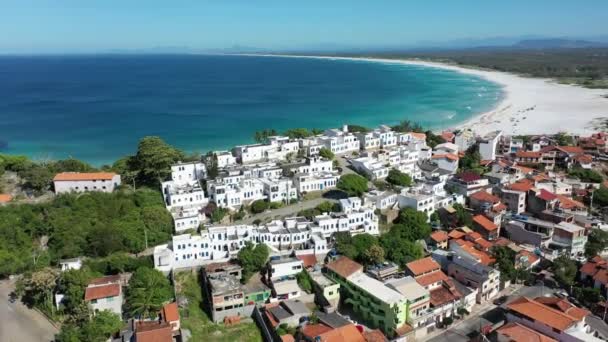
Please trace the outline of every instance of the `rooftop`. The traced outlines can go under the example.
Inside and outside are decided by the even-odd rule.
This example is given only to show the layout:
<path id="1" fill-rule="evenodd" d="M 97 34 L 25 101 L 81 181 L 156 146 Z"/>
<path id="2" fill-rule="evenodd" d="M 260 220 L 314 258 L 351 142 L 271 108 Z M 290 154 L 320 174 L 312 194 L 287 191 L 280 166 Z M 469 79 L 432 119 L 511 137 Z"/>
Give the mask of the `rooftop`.
<path id="1" fill-rule="evenodd" d="M 103 285 L 91 287 L 87 287 L 85 290 L 85 301 L 89 301 L 94 300 L 111 297 L 115 297 L 120 295 L 121 291 L 121 286 L 115 283 L 113 284 Z"/>
<path id="2" fill-rule="evenodd" d="M 420 259 L 406 264 L 406 266 L 414 276 L 416 276 L 436 270 L 440 269 L 440 265 L 434 260 L 430 257 L 425 257 L 427 258 Z"/>
<path id="3" fill-rule="evenodd" d="M 528 328 L 520 324 L 511 322 L 503 326 L 497 330 L 497 334 L 504 336 L 511 341 L 543 342 L 557 342 L 557 340 L 551 338 L 545 335 L 534 330 Z"/>
<path id="4" fill-rule="evenodd" d="M 337 274 L 346 279 L 352 275 L 363 270 L 363 266 L 348 258 L 341 255 L 338 259 L 331 262 L 325 267 Z"/>
<path id="5" fill-rule="evenodd" d="M 112 180 L 116 173 L 106 172 L 85 173 L 71 172 L 62 172 L 64 173 L 59 173 L 54 177 L 53 181 L 79 181 L 100 180 Z"/>
<path id="6" fill-rule="evenodd" d="M 412 277 L 408 276 L 403 278 L 396 279 L 392 279 L 386 282 L 387 286 L 392 288 L 399 292 L 410 302 L 412 302 L 422 297 L 428 296 L 429 294 L 427 290 Z"/>
<path id="7" fill-rule="evenodd" d="M 473 221 L 486 230 L 486 231 L 491 232 L 499 228 L 491 221 L 484 216 L 482 215 L 477 215 L 473 217 Z"/>
<path id="8" fill-rule="evenodd" d="M 534 321 L 538 321 L 550 327 L 559 331 L 564 331 L 566 330 L 581 320 L 543 304 L 535 300 L 524 297 L 520 297 L 507 305 L 507 308 L 512 311 L 529 318 Z"/>
<path id="9" fill-rule="evenodd" d="M 369 294 L 382 301 L 390 305 L 396 304 L 406 299 L 402 294 L 388 287 L 383 283 L 363 273 L 358 273 L 360 274 L 355 274 L 348 278 L 348 281 L 352 283 Z"/>

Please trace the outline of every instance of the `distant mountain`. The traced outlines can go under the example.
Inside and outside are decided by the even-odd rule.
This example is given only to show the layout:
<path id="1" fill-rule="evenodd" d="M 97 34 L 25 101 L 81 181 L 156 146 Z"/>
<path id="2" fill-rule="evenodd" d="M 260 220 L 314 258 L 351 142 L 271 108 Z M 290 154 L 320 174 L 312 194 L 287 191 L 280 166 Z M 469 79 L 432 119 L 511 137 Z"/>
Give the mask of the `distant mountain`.
<path id="1" fill-rule="evenodd" d="M 608 44 L 604 43 L 580 40 L 554 38 L 552 39 L 537 39 L 521 40 L 512 46 L 516 48 L 529 49 L 537 49 L 560 48 L 583 48 L 600 47 L 604 47 L 608 46 Z"/>

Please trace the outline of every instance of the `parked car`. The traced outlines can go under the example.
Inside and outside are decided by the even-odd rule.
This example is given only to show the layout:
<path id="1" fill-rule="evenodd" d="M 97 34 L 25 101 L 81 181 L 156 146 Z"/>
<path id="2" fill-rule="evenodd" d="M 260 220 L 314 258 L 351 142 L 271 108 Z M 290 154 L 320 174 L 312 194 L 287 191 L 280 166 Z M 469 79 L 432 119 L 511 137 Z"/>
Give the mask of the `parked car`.
<path id="1" fill-rule="evenodd" d="M 498 306 L 503 304 L 508 300 L 508 296 L 501 296 L 493 301 L 494 304 Z"/>

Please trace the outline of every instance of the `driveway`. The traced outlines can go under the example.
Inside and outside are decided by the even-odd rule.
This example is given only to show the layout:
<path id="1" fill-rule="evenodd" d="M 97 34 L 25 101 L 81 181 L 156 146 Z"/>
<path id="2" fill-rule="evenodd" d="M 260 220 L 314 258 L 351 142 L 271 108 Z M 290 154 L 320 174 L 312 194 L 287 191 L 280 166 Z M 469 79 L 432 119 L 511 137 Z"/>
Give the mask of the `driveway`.
<path id="1" fill-rule="evenodd" d="M 18 301 L 14 303 L 9 302 L 9 294 L 14 290 L 14 283 L 7 280 L 5 281 L 0 281 L 0 341 L 5 342 L 38 342 L 42 341 L 46 342 L 54 340 L 54 336 L 58 331 L 45 317 L 36 311 L 29 309 Z"/>

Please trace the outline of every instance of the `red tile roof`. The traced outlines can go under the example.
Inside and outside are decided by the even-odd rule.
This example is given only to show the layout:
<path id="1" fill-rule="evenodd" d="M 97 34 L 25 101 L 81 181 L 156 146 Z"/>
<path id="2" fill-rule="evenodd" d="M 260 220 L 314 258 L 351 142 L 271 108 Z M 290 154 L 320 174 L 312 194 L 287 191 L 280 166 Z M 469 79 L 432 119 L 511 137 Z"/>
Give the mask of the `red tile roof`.
<path id="1" fill-rule="evenodd" d="M 284 342 L 295 342 L 295 339 L 293 335 L 289 334 L 286 334 L 281 336 L 281 341 Z"/>
<path id="2" fill-rule="evenodd" d="M 585 209 L 586 207 L 583 203 L 562 195 L 556 195 L 556 196 L 560 203 L 560 207 L 563 209 Z"/>
<path id="3" fill-rule="evenodd" d="M 443 271 L 439 270 L 425 275 L 419 276 L 415 279 L 418 284 L 424 287 L 448 279 L 448 278 Z"/>
<path id="4" fill-rule="evenodd" d="M 135 340 L 138 342 L 173 342 L 172 326 L 165 322 L 159 323 L 156 321 L 151 321 L 149 322 L 138 322 L 136 325 L 136 336 Z"/>
<path id="5" fill-rule="evenodd" d="M 112 180 L 116 173 L 104 172 L 87 173 L 69 172 L 64 172 L 56 175 L 53 180 L 56 181 L 78 181 L 101 180 Z"/>
<path id="6" fill-rule="evenodd" d="M 597 271 L 593 277 L 594 280 L 604 285 L 608 285 L 608 271 L 605 269 L 601 269 Z"/>
<path id="7" fill-rule="evenodd" d="M 436 261 L 430 257 L 425 258 L 421 259 L 405 264 L 412 274 L 416 276 L 436 270 L 440 270 L 440 265 Z"/>
<path id="8" fill-rule="evenodd" d="M 464 182 L 471 182 L 476 181 L 481 179 L 481 176 L 476 173 L 467 171 L 466 171 L 457 175 L 458 178 Z"/>
<path id="9" fill-rule="evenodd" d="M 458 155 L 447 153 L 445 154 L 440 154 L 434 155 L 433 154 L 432 159 L 448 159 L 452 161 L 458 161 L 459 159 Z"/>
<path id="10" fill-rule="evenodd" d="M 358 330 L 354 324 L 349 324 L 337 328 L 331 329 L 323 333 L 314 336 L 317 337 L 318 335 L 317 341 L 322 342 L 366 342 L 364 337 L 362 333 Z M 311 339 L 315 341 L 315 338 Z"/>
<path id="11" fill-rule="evenodd" d="M 551 338 L 543 334 L 531 329 L 517 323 L 512 322 L 505 325 L 498 329 L 497 330 L 497 334 L 507 337 L 509 341 L 526 342 L 557 342 L 557 340 Z"/>
<path id="12" fill-rule="evenodd" d="M 363 335 L 364 335 L 366 342 L 384 342 L 388 341 L 384 334 L 380 331 L 380 330 L 376 329 L 374 330 L 364 331 Z M 399 333 L 399 329 L 402 329 L 398 327 L 397 332 L 398 333 Z"/>
<path id="13" fill-rule="evenodd" d="M 458 239 L 462 238 L 467 235 L 467 234 L 459 230 L 455 229 L 451 231 L 450 231 L 448 235 L 450 238 L 454 239 Z"/>
<path id="14" fill-rule="evenodd" d="M 430 302 L 433 307 L 439 307 L 446 304 L 453 302 L 458 299 L 459 299 L 463 296 L 459 291 L 455 289 L 450 279 L 444 281 L 441 287 L 434 289 L 430 291 Z"/>
<path id="15" fill-rule="evenodd" d="M 581 147 L 575 146 L 558 146 L 557 148 L 569 154 L 583 154 L 584 152 L 584 151 Z"/>
<path id="16" fill-rule="evenodd" d="M 120 275 L 111 275 L 109 276 L 105 276 L 93 279 L 89 282 L 89 285 L 97 285 L 113 283 L 119 283 L 121 278 L 120 279 Z"/>
<path id="17" fill-rule="evenodd" d="M 448 233 L 444 231 L 440 230 L 436 231 L 434 231 L 434 232 L 430 234 L 430 237 L 433 241 L 438 242 L 443 242 L 448 240 L 449 238 Z"/>
<path id="18" fill-rule="evenodd" d="M 476 248 L 475 247 L 473 242 L 467 241 L 461 239 L 459 240 L 452 240 L 451 243 L 455 243 L 459 245 L 461 249 L 469 254 L 476 259 L 481 263 L 485 265 L 492 265 L 495 261 L 495 259 L 485 252 Z"/>
<path id="19" fill-rule="evenodd" d="M 482 215 L 477 215 L 473 217 L 473 222 L 477 224 L 487 231 L 490 232 L 494 231 L 498 229 L 498 226 L 491 221 L 489 219 Z"/>
<path id="20" fill-rule="evenodd" d="M 534 187 L 534 182 L 528 179 L 524 179 L 514 183 L 507 187 L 507 189 L 524 192 L 526 192 L 530 190 Z"/>
<path id="21" fill-rule="evenodd" d="M 536 297 L 534 300 L 544 305 L 548 306 L 552 308 L 560 311 L 578 320 L 582 320 L 591 313 L 584 309 L 577 307 L 565 299 L 554 297 Z"/>
<path id="22" fill-rule="evenodd" d="M 331 262 L 325 267 L 334 272 L 344 278 L 347 278 L 353 274 L 363 270 L 363 266 L 348 258 L 344 256 L 342 256 L 337 259 Z"/>
<path id="23" fill-rule="evenodd" d="M 316 256 L 313 254 L 305 254 L 303 255 L 296 255 L 296 258 L 302 261 L 305 268 L 312 267 L 318 263 Z"/>
<path id="24" fill-rule="evenodd" d="M 171 302 L 173 303 L 166 304 L 163 308 L 163 317 L 166 321 L 171 322 L 178 321 L 180 320 L 178 307 L 176 302 Z"/>
<path id="25" fill-rule="evenodd" d="M 308 324 L 303 327 L 301 331 L 303 335 L 313 341 L 315 337 L 322 334 L 334 329 L 324 324 L 320 323 L 318 324 Z"/>
<path id="26" fill-rule="evenodd" d="M 496 204 L 500 202 L 500 198 L 491 194 L 486 191 L 482 190 L 479 191 L 474 193 L 470 196 L 470 198 L 483 202 L 490 202 L 488 203 Z"/>
<path id="27" fill-rule="evenodd" d="M 539 158 L 543 155 L 542 154 L 541 152 L 528 151 L 518 150 L 516 153 L 516 157 L 521 158 Z"/>
<path id="28" fill-rule="evenodd" d="M 85 290 L 85 301 L 89 301 L 99 299 L 110 297 L 115 297 L 121 294 L 121 288 L 119 284 L 109 284 L 107 285 L 103 285 L 91 287 L 87 287 Z"/>
<path id="29" fill-rule="evenodd" d="M 581 320 L 573 317 L 551 307 L 525 297 L 520 297 L 507 305 L 507 308 L 512 311 L 516 312 L 535 321 L 538 321 L 546 325 L 559 331 L 563 331 L 566 330 Z"/>
<path id="30" fill-rule="evenodd" d="M 557 196 L 551 192 L 548 191 L 544 189 L 541 189 L 535 196 L 545 201 L 552 201 L 558 198 L 557 197 Z"/>
<path id="31" fill-rule="evenodd" d="M 11 201 L 12 200 L 12 196 L 9 194 L 0 194 L 0 203 L 7 203 Z"/>

